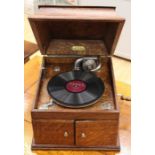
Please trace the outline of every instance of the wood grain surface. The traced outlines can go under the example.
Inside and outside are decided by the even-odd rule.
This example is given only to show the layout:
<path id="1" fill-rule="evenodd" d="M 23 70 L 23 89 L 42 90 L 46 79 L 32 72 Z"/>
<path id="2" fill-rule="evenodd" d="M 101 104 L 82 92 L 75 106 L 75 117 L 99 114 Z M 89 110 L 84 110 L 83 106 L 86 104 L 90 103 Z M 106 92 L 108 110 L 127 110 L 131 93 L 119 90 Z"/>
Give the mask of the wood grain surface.
<path id="1" fill-rule="evenodd" d="M 92 55 L 90 56 L 95 55 L 108 55 L 107 49 L 106 48 L 103 42 L 104 41 L 98 40 L 68 40 L 56 39 L 52 39 L 47 50 L 47 54 L 49 55 L 53 54 L 62 55 L 66 54 L 67 55 Z M 76 46 L 81 47 L 82 47 L 85 49 L 81 51 L 75 50 L 73 50 L 72 47 L 78 47 Z"/>
<path id="2" fill-rule="evenodd" d="M 38 46 L 35 44 L 31 42 L 24 40 L 24 62 L 27 62 L 28 61 L 30 56 L 38 50 Z"/>
<path id="3" fill-rule="evenodd" d="M 102 54 L 106 53 L 106 50 L 110 56 L 111 55 L 112 55 L 115 49 L 122 29 L 125 21 L 125 19 L 121 17 L 117 16 L 114 8 L 96 7 L 68 7 L 70 6 L 63 7 L 59 6 L 61 7 L 47 7 L 39 9 L 39 11 L 34 15 L 29 17 L 30 24 L 40 50 L 43 54 L 51 53 L 52 54 L 57 54 L 58 52 L 51 51 L 51 46 L 53 38 L 54 39 L 77 40 L 100 40 L 104 43 L 103 44 L 106 49 Z M 87 50 L 86 53 L 80 53 L 80 55 L 87 55 Z M 97 55 L 102 53 L 100 51 L 96 51 Z M 70 54 L 75 54 L 74 52 L 70 50 Z M 65 51 L 64 54 L 68 54 L 68 51 Z M 90 50 L 88 50 L 88 53 L 90 53 Z"/>
<path id="4" fill-rule="evenodd" d="M 113 121 L 106 120 L 98 121 L 100 120 L 94 121 L 88 120 L 90 121 L 76 121 L 76 145 L 81 146 L 100 146 L 117 145 L 118 125 L 118 121 L 113 120 Z"/>
<path id="5" fill-rule="evenodd" d="M 41 60 L 42 58 L 38 56 L 37 56 L 32 60 L 34 61 L 31 61 L 27 62 L 24 66 L 24 92 L 28 90 L 31 86 L 33 86 L 34 83 L 38 81 L 39 77 L 41 62 Z"/>
<path id="6" fill-rule="evenodd" d="M 84 6 L 50 6 L 46 7 L 42 6 L 43 7 L 40 7 L 38 14 L 35 15 L 35 18 L 42 19 L 55 19 L 53 18 L 60 19 L 78 19 L 80 20 L 85 19 L 90 20 L 88 19 L 99 20 L 118 20 L 124 20 L 123 18 L 118 15 L 116 15 L 115 9 L 111 7 L 102 7 Z"/>
<path id="7" fill-rule="evenodd" d="M 60 12 L 59 9 L 55 8 L 52 11 L 43 7 L 39 10 L 41 11 L 39 16 L 35 16 L 35 21 L 43 20 L 43 19 L 47 20 L 56 19 L 62 20 L 61 24 L 59 24 L 59 28 L 55 27 L 54 30 L 52 24 L 47 24 L 43 22 L 32 22 L 33 31 L 36 32 L 42 33 L 41 37 L 39 33 L 36 38 L 38 42 L 39 48 L 44 52 L 51 40 L 50 35 L 51 37 L 51 32 L 57 32 L 60 30 L 64 30 L 64 19 L 68 19 L 78 21 L 72 24 L 75 25 L 79 24 L 78 28 L 84 25 L 86 29 L 85 33 L 81 31 L 81 35 L 85 38 L 86 34 L 90 34 L 97 33 L 93 36 L 101 38 L 102 37 L 107 36 L 106 47 L 107 45 L 107 50 L 113 52 L 116 44 L 119 37 L 119 33 L 124 23 L 124 19 L 120 17 L 115 14 L 113 9 L 107 8 L 108 9 L 103 8 L 97 9 L 90 7 L 82 9 L 82 11 L 80 7 L 74 8 L 68 9 L 68 7 L 64 7 Z M 120 104 L 121 115 L 120 122 L 120 133 L 121 151 L 120 153 L 104 151 L 63 151 L 65 150 L 59 151 L 31 151 L 31 146 L 33 131 L 32 133 L 32 128 L 30 112 L 35 95 L 40 70 L 37 70 L 40 68 L 35 64 L 40 64 L 40 59 L 36 58 L 30 61 L 29 65 L 25 65 L 24 70 L 25 68 L 25 82 L 24 80 L 25 87 L 24 91 L 25 95 L 25 121 L 24 125 L 25 129 L 24 133 L 25 139 L 25 143 L 24 147 L 25 151 L 25 155 L 113 155 L 117 154 L 122 155 L 130 155 L 130 102 L 124 101 L 119 100 Z M 116 37 L 109 38 L 108 33 L 110 32 L 105 33 L 105 27 L 103 31 L 102 29 L 104 24 L 99 23 L 102 19 L 103 20 L 111 22 L 120 22 L 119 26 L 115 25 L 116 26 L 108 26 L 110 31 L 114 31 L 114 34 L 116 34 Z M 102 25 L 96 27 L 94 23 L 94 28 L 100 27 L 99 28 L 104 34 L 100 35 L 98 30 L 90 32 L 91 29 L 87 29 L 87 22 L 84 23 L 78 22 L 79 20 L 83 21 L 87 19 L 89 21 L 93 20 Z M 78 30 L 78 34 L 72 33 L 72 37 L 78 36 L 79 32 Z M 110 45 L 114 43 L 114 47 Z M 77 10 L 80 13 L 76 14 Z M 60 40 L 59 36 L 55 36 L 59 38 Z M 33 72 L 31 71 L 33 67 Z M 116 88 L 119 90 L 119 87 Z M 116 28 L 118 28 L 117 30 L 116 32 Z"/>
<path id="8" fill-rule="evenodd" d="M 29 65 L 25 64 L 24 72 L 25 71 L 26 72 L 25 77 L 26 81 L 36 81 L 34 82 L 25 82 L 25 87 L 28 89 L 25 89 L 25 114 L 24 129 L 25 127 L 24 134 L 24 138 L 25 136 L 24 143 L 25 155 L 117 155 L 130 155 L 130 112 L 131 106 L 129 101 L 123 101 L 119 99 L 120 107 L 120 132 L 121 152 L 119 153 L 114 152 L 96 151 L 51 151 L 31 151 L 31 146 L 33 131 L 32 133 L 32 128 L 30 112 L 33 100 L 34 100 L 34 96 L 38 78 L 37 76 L 29 76 L 33 67 L 35 67 L 38 62 L 39 62 L 39 65 L 41 60 L 39 57 L 35 57 L 30 61 L 31 63 L 31 65 Z M 35 70 L 33 70 L 33 74 L 37 74 L 40 68 L 38 67 L 37 66 Z M 119 87 L 116 88 L 119 90 Z M 127 89 L 124 91 L 128 91 Z"/>
<path id="9" fill-rule="evenodd" d="M 112 75 L 110 65 L 110 58 L 102 58 L 101 62 L 102 66 L 101 69 L 97 72 L 96 73 L 97 77 L 101 78 L 104 83 L 105 87 L 105 90 L 103 96 L 99 99 L 97 101 L 95 104 L 95 105 L 87 107 L 88 108 L 76 109 L 76 110 L 74 109 L 64 108 L 55 104 L 50 108 L 50 111 L 59 111 L 76 112 L 84 111 L 82 112 L 90 111 L 94 112 L 98 110 L 99 111 L 103 110 L 102 107 L 103 103 L 109 103 L 113 106 L 112 110 L 117 110 L 116 107 L 116 102 L 114 97 L 114 93 L 113 88 L 114 90 L 114 84 L 112 81 Z M 49 102 L 51 98 L 48 93 L 47 90 L 47 85 L 49 80 L 53 77 L 62 72 L 65 72 L 70 71 L 74 68 L 73 63 L 70 63 L 69 61 L 69 57 L 67 62 L 65 62 L 66 58 L 64 58 L 61 60 L 54 58 L 55 59 L 55 63 L 51 63 L 47 58 L 47 63 L 45 60 L 45 67 L 41 81 L 40 88 L 40 94 L 37 96 L 38 98 L 37 102 L 35 107 L 39 108 L 42 105 Z M 60 72 L 55 72 L 54 69 L 57 66 L 59 66 L 61 70 Z M 59 63 L 62 62 L 64 63 Z"/>
<path id="10" fill-rule="evenodd" d="M 38 120 L 32 120 L 33 125 L 33 129 L 34 133 L 35 144 L 45 144 L 62 145 L 74 145 L 74 122 L 71 120 L 44 120 L 46 119 L 42 120 L 36 119 Z"/>

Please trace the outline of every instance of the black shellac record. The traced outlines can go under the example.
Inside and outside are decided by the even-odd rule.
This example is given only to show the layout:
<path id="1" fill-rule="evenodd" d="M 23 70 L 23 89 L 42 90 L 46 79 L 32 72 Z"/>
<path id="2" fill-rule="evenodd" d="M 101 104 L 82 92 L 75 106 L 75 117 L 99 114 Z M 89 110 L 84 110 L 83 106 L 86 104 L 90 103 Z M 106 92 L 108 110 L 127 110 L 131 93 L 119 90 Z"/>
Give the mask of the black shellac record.
<path id="1" fill-rule="evenodd" d="M 48 83 L 47 89 L 49 94 L 56 102 L 58 104 L 65 107 L 76 108 L 85 107 L 94 104 L 95 101 L 99 98 L 100 98 L 103 93 L 105 88 L 104 85 L 104 84 L 101 79 L 97 77 L 94 73 L 90 72 L 78 71 L 71 71 L 69 72 L 65 72 L 58 75 L 52 78 Z"/>

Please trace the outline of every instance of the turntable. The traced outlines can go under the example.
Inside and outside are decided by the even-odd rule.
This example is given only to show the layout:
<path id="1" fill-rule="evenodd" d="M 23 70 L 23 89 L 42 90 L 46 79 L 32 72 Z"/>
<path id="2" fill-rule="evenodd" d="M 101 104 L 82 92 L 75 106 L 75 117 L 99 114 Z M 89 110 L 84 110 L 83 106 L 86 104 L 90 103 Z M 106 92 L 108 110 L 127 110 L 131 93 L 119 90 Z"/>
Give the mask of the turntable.
<path id="1" fill-rule="evenodd" d="M 41 6 L 37 14 L 29 17 L 29 19 L 32 29 L 40 50 L 43 56 L 39 82 L 35 100 L 31 114 L 32 116 L 33 134 L 32 149 L 47 149 L 84 150 L 120 150 L 118 129 L 119 123 L 119 110 L 116 95 L 115 84 L 112 65 L 112 59 L 111 57 L 114 51 L 124 23 L 124 19 L 116 15 L 115 8 L 100 7 L 58 6 Z"/>

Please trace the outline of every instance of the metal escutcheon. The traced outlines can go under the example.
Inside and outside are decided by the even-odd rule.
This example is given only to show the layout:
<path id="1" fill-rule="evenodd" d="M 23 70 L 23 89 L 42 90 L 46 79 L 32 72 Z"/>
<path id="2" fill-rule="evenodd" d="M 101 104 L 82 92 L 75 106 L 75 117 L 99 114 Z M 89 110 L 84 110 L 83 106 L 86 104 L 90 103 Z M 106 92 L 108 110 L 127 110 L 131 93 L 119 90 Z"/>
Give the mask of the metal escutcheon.
<path id="1" fill-rule="evenodd" d="M 81 136 L 83 138 L 87 137 L 86 136 L 85 133 L 82 133 Z"/>
<path id="2" fill-rule="evenodd" d="M 68 137 L 68 132 L 65 131 L 64 133 L 64 137 Z"/>

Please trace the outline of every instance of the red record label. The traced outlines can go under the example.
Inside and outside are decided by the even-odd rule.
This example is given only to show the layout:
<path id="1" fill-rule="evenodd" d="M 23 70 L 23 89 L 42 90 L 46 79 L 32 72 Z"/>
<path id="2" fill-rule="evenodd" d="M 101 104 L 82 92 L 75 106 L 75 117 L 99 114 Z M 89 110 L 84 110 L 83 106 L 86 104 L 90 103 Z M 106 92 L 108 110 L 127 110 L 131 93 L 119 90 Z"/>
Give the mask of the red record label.
<path id="1" fill-rule="evenodd" d="M 82 81 L 78 80 L 72 80 L 74 81 L 69 81 L 66 85 L 66 89 L 71 92 L 75 93 L 79 93 L 85 90 L 86 90 L 86 83 Z"/>

